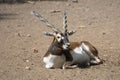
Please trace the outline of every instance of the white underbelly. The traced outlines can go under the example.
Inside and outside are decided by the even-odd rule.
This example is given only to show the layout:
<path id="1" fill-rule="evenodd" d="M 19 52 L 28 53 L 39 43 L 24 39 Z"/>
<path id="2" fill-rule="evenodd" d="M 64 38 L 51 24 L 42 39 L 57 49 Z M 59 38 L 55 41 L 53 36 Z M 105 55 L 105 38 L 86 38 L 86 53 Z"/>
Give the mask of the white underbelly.
<path id="1" fill-rule="evenodd" d="M 75 49 L 73 50 L 75 51 L 71 51 L 71 52 L 73 59 L 73 64 L 84 64 L 82 63 L 86 64 L 90 62 L 90 56 L 81 48 L 83 47 L 79 47 Z"/>
<path id="2" fill-rule="evenodd" d="M 63 65 L 65 61 L 66 60 L 64 55 L 59 56 L 50 54 L 49 56 L 43 58 L 43 62 L 44 62 L 46 66 L 44 67 L 49 68 L 53 68 L 51 67 L 56 68 L 61 68 Z"/>

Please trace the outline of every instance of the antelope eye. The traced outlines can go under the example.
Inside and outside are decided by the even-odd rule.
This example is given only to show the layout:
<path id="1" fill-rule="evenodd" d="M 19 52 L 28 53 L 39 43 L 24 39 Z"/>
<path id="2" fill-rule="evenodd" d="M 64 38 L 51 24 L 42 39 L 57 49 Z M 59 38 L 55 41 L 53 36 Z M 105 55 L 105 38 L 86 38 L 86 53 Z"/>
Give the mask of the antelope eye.
<path id="1" fill-rule="evenodd" d="M 58 35 L 57 38 L 60 38 Z"/>

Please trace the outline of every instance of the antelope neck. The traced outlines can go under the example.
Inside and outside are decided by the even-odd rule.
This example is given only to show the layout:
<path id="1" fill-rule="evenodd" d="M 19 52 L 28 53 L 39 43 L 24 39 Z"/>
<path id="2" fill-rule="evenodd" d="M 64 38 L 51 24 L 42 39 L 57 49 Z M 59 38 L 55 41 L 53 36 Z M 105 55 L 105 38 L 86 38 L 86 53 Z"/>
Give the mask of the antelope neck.
<path id="1" fill-rule="evenodd" d="M 52 41 L 51 47 L 57 46 L 55 47 L 62 49 L 62 43 L 59 43 L 54 37 L 53 43 Z"/>
<path id="2" fill-rule="evenodd" d="M 56 41 L 55 38 L 54 39 L 49 48 L 47 52 L 47 55 L 46 56 L 50 54 L 57 55 L 59 56 L 62 55 L 62 48 L 61 44 Z"/>
<path id="3" fill-rule="evenodd" d="M 59 43 L 55 40 L 54 39 L 51 47 L 54 54 L 52 55 L 65 55 L 66 59 L 66 61 L 72 61 L 73 59 L 71 54 L 70 53 L 70 49 L 69 48 L 67 49 L 63 49 L 62 47 L 62 43 Z"/>

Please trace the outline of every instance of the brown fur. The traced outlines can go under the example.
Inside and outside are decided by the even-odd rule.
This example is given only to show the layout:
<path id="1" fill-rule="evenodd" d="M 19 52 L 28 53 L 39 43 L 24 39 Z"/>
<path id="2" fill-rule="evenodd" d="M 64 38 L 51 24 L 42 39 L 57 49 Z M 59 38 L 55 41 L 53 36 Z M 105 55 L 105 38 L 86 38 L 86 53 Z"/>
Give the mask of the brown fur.
<path id="1" fill-rule="evenodd" d="M 70 49 L 73 50 L 77 47 L 78 47 L 83 43 L 87 46 L 89 47 L 90 53 L 93 53 L 93 55 L 98 56 L 98 51 L 97 50 L 93 45 L 86 41 L 81 41 L 80 43 L 78 42 L 71 42 L 70 45 Z"/>
<path id="2" fill-rule="evenodd" d="M 93 53 L 93 55 L 98 56 L 98 51 L 97 50 L 93 45 L 86 41 L 82 41 L 81 43 L 83 43 L 89 47 L 90 53 Z"/>
<path id="3" fill-rule="evenodd" d="M 87 41 L 82 41 L 80 42 L 71 42 L 70 45 L 70 50 L 74 50 L 75 48 L 81 46 L 79 45 L 86 44 L 84 45 L 88 46 L 90 52 L 88 53 L 92 56 L 94 56 L 98 57 L 98 59 L 102 60 L 100 61 L 102 62 L 96 64 L 100 64 L 104 62 L 104 60 L 103 60 L 99 58 L 98 54 L 98 50 L 90 43 Z"/>
<path id="4" fill-rule="evenodd" d="M 60 56 L 61 54 L 62 56 L 62 46 L 61 48 L 60 43 L 59 45 L 57 41 L 54 37 L 53 41 L 50 46 L 48 50 L 44 56 L 45 57 L 49 56 L 51 54 Z"/>

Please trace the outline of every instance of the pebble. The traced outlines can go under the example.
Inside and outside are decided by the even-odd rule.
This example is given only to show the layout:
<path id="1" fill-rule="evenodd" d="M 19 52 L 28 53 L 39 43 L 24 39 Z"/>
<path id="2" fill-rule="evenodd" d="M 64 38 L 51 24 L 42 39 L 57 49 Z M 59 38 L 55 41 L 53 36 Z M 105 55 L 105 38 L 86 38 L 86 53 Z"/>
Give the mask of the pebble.
<path id="1" fill-rule="evenodd" d="M 26 70 L 30 70 L 32 69 L 28 66 L 26 66 L 25 68 Z"/>
<path id="2" fill-rule="evenodd" d="M 21 37 L 21 34 L 19 33 L 15 33 L 15 35 Z"/>
<path id="3" fill-rule="evenodd" d="M 31 37 L 31 35 L 29 34 L 25 35 L 28 37 Z"/>
<path id="4" fill-rule="evenodd" d="M 34 53 L 38 53 L 38 49 L 34 49 Z"/>
<path id="5" fill-rule="evenodd" d="M 54 13 L 61 12 L 60 10 L 51 10 L 50 13 Z"/>
<path id="6" fill-rule="evenodd" d="M 35 4 L 35 2 L 33 1 L 27 1 L 27 3 L 31 4 Z"/>
<path id="7" fill-rule="evenodd" d="M 67 6 L 71 6 L 70 2 L 69 4 L 68 2 Z"/>
<path id="8" fill-rule="evenodd" d="M 87 26 L 80 26 L 77 28 L 85 28 Z"/>
<path id="9" fill-rule="evenodd" d="M 102 56 L 107 57 L 109 55 L 104 55 Z"/>
<path id="10" fill-rule="evenodd" d="M 101 34 L 105 35 L 107 33 L 104 32 Z"/>
<path id="11" fill-rule="evenodd" d="M 29 60 L 26 60 L 26 62 L 29 62 Z"/>
<path id="12" fill-rule="evenodd" d="M 78 0 L 71 0 L 73 1 L 71 2 L 78 3 Z"/>

